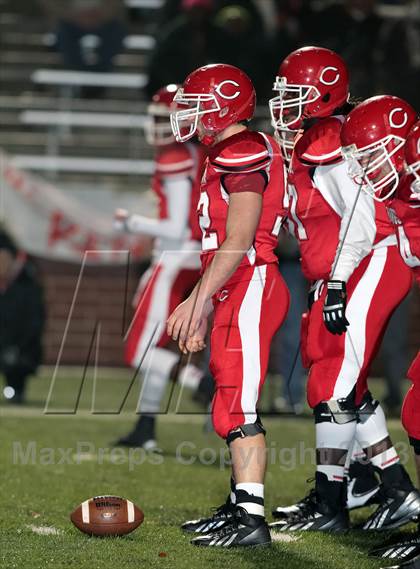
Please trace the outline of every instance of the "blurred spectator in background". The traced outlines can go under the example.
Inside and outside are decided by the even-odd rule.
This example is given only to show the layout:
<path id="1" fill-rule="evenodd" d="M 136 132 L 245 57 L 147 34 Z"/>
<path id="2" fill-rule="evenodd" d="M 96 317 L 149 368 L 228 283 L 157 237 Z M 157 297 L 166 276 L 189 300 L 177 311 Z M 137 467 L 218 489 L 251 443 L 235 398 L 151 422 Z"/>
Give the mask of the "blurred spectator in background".
<path id="1" fill-rule="evenodd" d="M 225 35 L 219 27 L 213 23 L 215 0 L 181 0 L 180 11 L 178 16 L 164 27 L 157 37 L 156 46 L 152 54 L 149 70 L 149 83 L 147 89 L 150 98 L 161 85 L 173 82 L 178 83 L 183 83 L 188 74 L 197 68 L 208 63 L 223 61 L 226 48 Z"/>
<path id="2" fill-rule="evenodd" d="M 380 48 L 377 54 L 378 92 L 385 92 L 405 99 L 418 109 L 420 105 L 419 75 L 420 71 L 420 0 L 415 0 L 406 6 L 402 6 L 400 17 L 386 19 L 381 29 L 380 40 Z"/>
<path id="3" fill-rule="evenodd" d="M 255 0 L 213 0 L 212 5 L 215 13 L 227 6 L 234 5 L 238 5 L 246 9 L 250 15 L 254 26 L 258 27 L 260 32 L 263 32 L 264 25 L 263 20 L 263 14 L 266 4 L 276 0 Z M 160 11 L 160 24 L 164 25 L 170 22 L 178 16 L 183 4 L 183 0 L 167 0 Z M 262 4 L 264 4 L 264 8 L 262 10 Z"/>
<path id="4" fill-rule="evenodd" d="M 216 14 L 215 23 L 222 31 L 225 37 L 223 62 L 233 65 L 240 68 L 248 74 L 252 80 L 259 96 L 267 76 L 271 77 L 270 73 L 271 68 L 266 66 L 268 62 L 266 55 L 268 48 L 264 34 L 261 33 L 261 27 L 253 20 L 250 12 L 244 7 L 238 4 L 234 4 L 223 8 Z"/>
<path id="5" fill-rule="evenodd" d="M 123 41 L 126 34 L 126 29 L 123 21 L 124 9 L 123 0 L 41 0 L 48 13 L 56 22 L 57 47 L 61 54 L 66 67 L 73 70 L 86 71 L 107 72 L 112 70 L 114 57 L 123 50 Z"/>
<path id="6" fill-rule="evenodd" d="M 264 4 L 265 8 L 265 20 L 268 33 L 268 47 L 266 57 L 267 67 L 268 71 L 263 89 L 264 96 L 268 98 L 272 96 L 273 77 L 277 75 L 280 62 L 291 52 L 307 42 L 308 33 L 311 29 L 313 15 L 309 0 L 269 0 Z"/>
<path id="7" fill-rule="evenodd" d="M 272 411 L 289 412 L 298 414 L 302 413 L 304 405 L 305 383 L 305 374 L 300 355 L 300 332 L 302 315 L 307 309 L 308 284 L 301 271 L 299 249 L 295 238 L 288 234 L 282 232 L 277 251 L 279 258 L 279 265 L 280 271 L 291 293 L 291 299 L 288 315 L 281 328 L 274 338 L 272 352 L 270 359 L 270 371 L 281 376 L 282 381 L 281 393 L 274 394 Z"/>
<path id="8" fill-rule="evenodd" d="M 7 385 L 4 391 L 6 398 L 16 403 L 24 403 L 25 389 L 28 376 L 35 372 L 41 361 L 42 354 L 41 341 L 44 325 L 44 308 L 42 290 L 35 277 L 32 265 L 26 261 L 25 255 L 19 252 L 16 246 L 7 234 L 0 230 L 0 372 L 4 375 Z"/>
<path id="9" fill-rule="evenodd" d="M 383 20 L 376 13 L 375 9 L 377 4 L 376 0 L 346 0 L 343 4 L 335 2 L 316 14 L 312 21 L 312 43 L 318 44 L 338 52 L 346 61 L 350 70 L 351 84 L 351 92 L 355 98 L 365 98 L 373 95 L 375 91 L 376 58 L 379 42 L 379 38 Z"/>

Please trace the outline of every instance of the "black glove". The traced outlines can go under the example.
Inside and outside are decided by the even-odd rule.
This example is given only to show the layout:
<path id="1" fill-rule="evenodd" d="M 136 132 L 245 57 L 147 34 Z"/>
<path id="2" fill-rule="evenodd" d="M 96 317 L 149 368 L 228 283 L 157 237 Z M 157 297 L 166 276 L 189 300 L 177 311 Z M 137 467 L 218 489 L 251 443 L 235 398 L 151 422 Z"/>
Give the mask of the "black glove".
<path id="1" fill-rule="evenodd" d="M 327 282 L 327 293 L 323 310 L 323 318 L 326 327 L 330 333 L 340 335 L 345 332 L 349 323 L 345 316 L 346 300 L 347 296 L 346 291 L 346 284 L 342 281 L 332 280 Z"/>

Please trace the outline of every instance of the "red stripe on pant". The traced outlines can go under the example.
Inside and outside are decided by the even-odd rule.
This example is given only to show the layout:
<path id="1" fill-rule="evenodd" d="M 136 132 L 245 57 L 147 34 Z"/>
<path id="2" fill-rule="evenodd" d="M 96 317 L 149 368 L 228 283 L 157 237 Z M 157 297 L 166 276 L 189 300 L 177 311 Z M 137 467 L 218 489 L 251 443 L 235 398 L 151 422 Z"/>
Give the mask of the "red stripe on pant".
<path id="1" fill-rule="evenodd" d="M 211 350 L 210 369 L 215 379 L 216 389 L 213 405 L 213 423 L 215 430 L 222 438 L 226 438 L 231 430 L 243 424 L 256 422 L 256 407 L 267 371 L 270 347 L 273 336 L 284 320 L 289 306 L 289 293 L 276 264 L 270 264 L 260 267 L 250 268 L 248 279 L 228 285 L 216 294 L 213 300 L 214 308 L 214 320 L 211 338 Z"/>
<path id="2" fill-rule="evenodd" d="M 343 393 L 343 398 L 350 393 L 356 385 L 356 404 L 360 403 L 367 390 L 367 378 L 372 361 L 379 347 L 388 322 L 394 310 L 409 292 L 411 284 L 411 273 L 401 258 L 397 246 L 390 246 L 383 250 L 374 251 L 364 258 L 347 283 L 348 298 L 346 315 L 351 324 L 356 325 L 356 331 L 352 334 L 348 332 L 340 336 L 329 333 L 323 322 L 322 311 L 326 294 L 325 287 L 319 299 L 313 305 L 309 315 L 309 323 L 306 340 L 307 358 L 311 363 L 307 388 L 308 403 L 313 408 L 321 402 L 336 397 L 337 392 Z M 358 294 L 352 305 L 352 318 L 349 314 L 349 304 L 354 294 Z M 377 274 L 376 265 L 381 272 Z M 386 260 L 381 256 L 386 254 Z"/>

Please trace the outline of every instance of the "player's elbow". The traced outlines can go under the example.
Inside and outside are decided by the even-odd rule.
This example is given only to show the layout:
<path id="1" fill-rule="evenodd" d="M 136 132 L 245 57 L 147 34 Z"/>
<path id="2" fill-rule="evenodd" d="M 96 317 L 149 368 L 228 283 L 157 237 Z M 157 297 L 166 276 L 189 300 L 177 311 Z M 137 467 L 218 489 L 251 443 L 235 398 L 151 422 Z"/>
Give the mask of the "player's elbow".
<path id="1" fill-rule="evenodd" d="M 249 250 L 253 243 L 254 239 L 254 234 L 245 233 L 241 234 L 242 233 L 234 235 L 228 235 L 225 244 L 231 250 L 245 253 Z"/>

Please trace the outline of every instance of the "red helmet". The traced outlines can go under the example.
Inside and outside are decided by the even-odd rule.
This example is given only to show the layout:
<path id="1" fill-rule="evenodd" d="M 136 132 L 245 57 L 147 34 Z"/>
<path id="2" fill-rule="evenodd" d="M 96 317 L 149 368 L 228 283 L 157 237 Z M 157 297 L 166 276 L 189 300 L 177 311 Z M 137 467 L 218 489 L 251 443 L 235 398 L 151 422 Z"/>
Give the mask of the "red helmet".
<path id="1" fill-rule="evenodd" d="M 269 102 L 273 126 L 278 129 L 285 128 L 292 129 L 298 129 L 304 119 L 315 117 L 320 118 L 330 116 L 334 110 L 340 107 L 348 100 L 349 92 L 349 74 L 344 60 L 333 51 L 325 48 L 309 46 L 293 51 L 281 64 L 272 90 L 280 94 Z"/>
<path id="2" fill-rule="evenodd" d="M 199 122 L 205 133 L 201 138 L 202 143 L 209 145 L 213 144 L 217 135 L 228 127 L 241 121 L 250 120 L 254 114 L 256 102 L 256 95 L 254 87 L 248 76 L 242 71 L 236 67 L 224 64 L 212 64 L 197 69 L 188 76 L 183 85 L 176 95 L 175 101 L 182 105 L 188 105 L 188 109 L 171 113 L 172 130 L 178 142 L 184 142 L 195 135 Z M 185 128 L 187 134 L 182 134 Z"/>
<path id="3" fill-rule="evenodd" d="M 416 199 L 420 199 L 420 120 L 418 120 L 411 129 L 406 139 L 405 150 L 406 172 L 414 177 L 414 179 L 411 184 L 412 193 Z"/>
<path id="4" fill-rule="evenodd" d="M 149 144 L 155 146 L 163 146 L 174 143 L 175 141 L 170 122 L 170 116 L 171 112 L 180 108 L 178 104 L 174 102 L 174 98 L 179 88 L 179 85 L 173 84 L 169 84 L 158 90 L 154 95 L 151 102 L 148 106 L 147 111 L 149 116 L 145 128 L 146 139 Z"/>
<path id="5" fill-rule="evenodd" d="M 404 146 L 408 133 L 416 118 L 416 112 L 408 103 L 397 97 L 384 95 L 370 98 L 365 101 L 352 110 L 345 120 L 341 131 L 342 153 L 349 162 L 349 173 L 361 183 L 363 189 L 378 201 L 383 201 L 389 198 L 396 189 L 399 182 L 399 174 L 404 168 Z"/>

